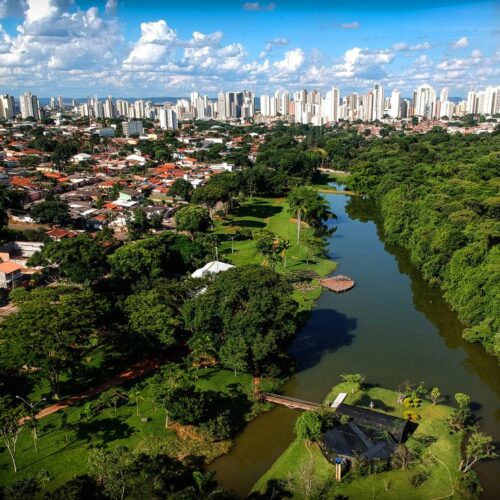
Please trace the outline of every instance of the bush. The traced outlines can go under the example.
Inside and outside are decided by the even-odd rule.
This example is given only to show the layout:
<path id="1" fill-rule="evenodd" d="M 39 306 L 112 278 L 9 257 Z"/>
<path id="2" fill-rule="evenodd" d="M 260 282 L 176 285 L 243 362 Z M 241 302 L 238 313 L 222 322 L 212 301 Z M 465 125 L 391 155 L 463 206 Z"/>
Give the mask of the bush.
<path id="1" fill-rule="evenodd" d="M 239 240 L 249 240 L 253 238 L 253 236 L 252 231 L 248 228 L 242 228 L 237 231 L 237 235 Z"/>
<path id="2" fill-rule="evenodd" d="M 411 475 L 409 479 L 411 486 L 415 488 L 419 486 L 425 482 L 430 476 L 430 472 L 428 471 L 422 470 L 418 470 L 411 474 Z"/>
<path id="3" fill-rule="evenodd" d="M 413 411 L 409 410 L 403 412 L 403 418 L 410 421 L 417 421 L 421 419 L 420 415 Z"/>
<path id="4" fill-rule="evenodd" d="M 407 408 L 419 408 L 422 401 L 420 398 L 416 397 L 406 397 L 403 401 L 403 405 Z"/>

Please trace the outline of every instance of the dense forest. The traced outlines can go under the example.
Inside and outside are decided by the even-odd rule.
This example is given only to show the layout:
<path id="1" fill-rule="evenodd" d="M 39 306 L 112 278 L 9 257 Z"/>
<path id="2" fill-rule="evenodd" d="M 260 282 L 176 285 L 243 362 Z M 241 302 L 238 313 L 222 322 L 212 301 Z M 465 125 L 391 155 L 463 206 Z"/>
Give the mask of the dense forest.
<path id="1" fill-rule="evenodd" d="M 425 135 L 402 136 L 394 134 L 387 138 L 368 141 L 350 150 L 349 168 L 351 172 L 350 187 L 360 193 L 376 198 L 381 210 L 386 241 L 405 247 L 409 252 L 411 260 L 430 284 L 441 288 L 446 299 L 466 326 L 463 336 L 469 341 L 481 343 L 489 353 L 500 356 L 500 200 L 500 137 L 499 133 L 475 135 L 452 135 L 437 127 Z"/>

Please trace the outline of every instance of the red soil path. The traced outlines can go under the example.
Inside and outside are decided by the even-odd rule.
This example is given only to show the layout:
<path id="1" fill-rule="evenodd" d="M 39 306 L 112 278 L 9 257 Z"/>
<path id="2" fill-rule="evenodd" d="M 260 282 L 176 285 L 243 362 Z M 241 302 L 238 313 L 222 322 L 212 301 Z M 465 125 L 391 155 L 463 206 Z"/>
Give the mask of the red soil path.
<path id="1" fill-rule="evenodd" d="M 114 386 L 122 384 L 129 380 L 137 378 L 149 372 L 159 368 L 165 362 L 158 359 L 149 359 L 138 362 L 128 369 L 100 385 L 85 391 L 79 394 L 63 400 L 45 408 L 39 412 L 36 416 L 37 419 L 41 419 L 58 411 L 79 402 L 89 398 Z"/>

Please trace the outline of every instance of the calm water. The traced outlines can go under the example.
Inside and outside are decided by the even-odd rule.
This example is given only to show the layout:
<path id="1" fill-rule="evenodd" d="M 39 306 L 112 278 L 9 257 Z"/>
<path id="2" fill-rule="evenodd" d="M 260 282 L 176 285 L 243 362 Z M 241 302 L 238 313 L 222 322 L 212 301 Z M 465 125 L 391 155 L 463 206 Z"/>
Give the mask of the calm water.
<path id="1" fill-rule="evenodd" d="M 370 208 L 370 202 L 339 195 L 328 195 L 327 199 L 339 218 L 331 224 L 339 226 L 330 241 L 329 256 L 339 264 L 338 271 L 356 280 L 356 288 L 341 296 L 326 291 L 319 299 L 306 326 L 298 335 L 291 348 L 292 355 L 300 362 L 299 371 L 282 387 L 286 395 L 321 402 L 330 388 L 338 382 L 340 373 L 363 373 L 369 382 L 395 389 L 402 380 L 425 381 L 428 387 L 438 386 L 443 394 L 468 393 L 474 402 L 481 420 L 482 429 L 500 442 L 500 370 L 495 359 L 485 354 L 481 347 L 467 343 L 461 339 L 462 327 L 437 290 L 428 287 L 410 263 L 404 250 L 385 245 L 373 219 L 376 215 Z M 254 483 L 273 463 L 293 439 L 293 426 L 298 414 L 285 408 L 277 408 L 253 420 L 239 436 L 231 453 L 213 462 L 209 469 L 217 471 L 217 478 L 223 487 L 245 496 Z M 485 464 L 477 469 L 485 491 L 482 498 L 497 498 L 499 461 Z"/>

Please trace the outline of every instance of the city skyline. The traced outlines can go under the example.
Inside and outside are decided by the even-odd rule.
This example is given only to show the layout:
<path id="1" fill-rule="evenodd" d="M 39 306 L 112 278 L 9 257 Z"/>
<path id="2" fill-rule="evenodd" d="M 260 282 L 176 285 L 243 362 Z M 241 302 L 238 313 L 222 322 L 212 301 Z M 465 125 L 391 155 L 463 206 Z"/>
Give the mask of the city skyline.
<path id="1" fill-rule="evenodd" d="M 184 96 L 197 89 L 214 96 L 220 91 L 250 88 L 258 94 L 272 92 L 276 89 L 295 91 L 305 88 L 326 91 L 333 86 L 340 87 L 347 93 L 365 91 L 378 82 L 389 91 L 397 88 L 403 96 L 410 96 L 414 88 L 427 83 L 438 89 L 447 87 L 451 96 L 466 98 L 468 92 L 496 84 L 500 75 L 499 31 L 495 22 L 500 13 L 498 3 L 493 1 L 441 1 L 438 7 L 426 0 L 410 7 L 386 0 L 376 5 L 365 1 L 357 2 L 355 8 L 338 2 L 320 0 L 307 7 L 294 1 L 256 2 L 212 2 L 208 5 L 191 0 L 179 4 L 174 2 L 99 0 L 4 0 L 0 2 L 0 85 L 2 92 L 19 96 L 27 89 L 42 97 L 52 96 L 118 95 L 122 97 L 159 96 Z"/>

